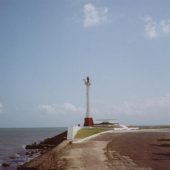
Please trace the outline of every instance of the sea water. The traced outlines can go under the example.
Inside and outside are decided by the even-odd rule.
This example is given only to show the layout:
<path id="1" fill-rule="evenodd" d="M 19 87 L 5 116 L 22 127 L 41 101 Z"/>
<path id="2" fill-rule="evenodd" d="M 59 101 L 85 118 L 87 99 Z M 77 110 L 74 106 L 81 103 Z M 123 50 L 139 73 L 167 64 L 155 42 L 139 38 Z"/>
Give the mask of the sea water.
<path id="1" fill-rule="evenodd" d="M 0 170 L 6 169 L 1 166 L 3 163 L 7 163 L 11 165 L 8 169 L 7 167 L 6 170 L 15 170 L 17 165 L 19 165 L 27 161 L 28 157 L 25 156 L 25 147 L 27 144 L 31 144 L 35 142 L 39 142 L 46 138 L 55 136 L 56 135 L 65 131 L 68 128 L 63 127 L 59 128 L 58 127 L 56 128 L 0 128 Z"/>

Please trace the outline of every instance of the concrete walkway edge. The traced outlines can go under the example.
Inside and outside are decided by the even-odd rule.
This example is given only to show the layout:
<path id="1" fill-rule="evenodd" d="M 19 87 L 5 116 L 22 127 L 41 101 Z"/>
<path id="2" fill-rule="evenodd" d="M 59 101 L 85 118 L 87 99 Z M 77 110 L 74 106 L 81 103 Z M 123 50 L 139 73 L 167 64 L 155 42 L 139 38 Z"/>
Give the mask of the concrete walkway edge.
<path id="1" fill-rule="evenodd" d="M 76 143 L 80 143 L 88 140 L 98 136 L 102 134 L 108 133 L 112 133 L 113 131 L 114 130 L 109 130 L 107 131 L 101 132 L 87 137 L 82 139 L 75 139 L 71 142 Z"/>

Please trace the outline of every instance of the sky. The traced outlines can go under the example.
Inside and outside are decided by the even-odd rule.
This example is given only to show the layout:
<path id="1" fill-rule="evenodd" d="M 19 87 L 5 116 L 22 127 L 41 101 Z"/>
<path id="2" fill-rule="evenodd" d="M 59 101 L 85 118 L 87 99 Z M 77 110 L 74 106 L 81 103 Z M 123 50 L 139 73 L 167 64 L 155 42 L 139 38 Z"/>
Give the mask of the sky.
<path id="1" fill-rule="evenodd" d="M 52 127 L 71 126 L 80 123 L 82 126 L 86 111 L 85 86 L 83 80 L 87 76 L 91 78 L 90 95 L 90 113 L 93 119 L 117 119 L 120 123 L 130 125 L 165 125 L 170 124 L 170 17 L 170 0 L 70 0 L 0 0 L 0 127 Z"/>

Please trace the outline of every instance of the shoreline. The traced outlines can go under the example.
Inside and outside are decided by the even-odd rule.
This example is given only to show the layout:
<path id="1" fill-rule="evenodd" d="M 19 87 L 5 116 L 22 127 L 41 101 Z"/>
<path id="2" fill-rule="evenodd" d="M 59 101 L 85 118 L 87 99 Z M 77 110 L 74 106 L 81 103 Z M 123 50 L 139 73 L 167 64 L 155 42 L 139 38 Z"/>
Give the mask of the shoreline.
<path id="1" fill-rule="evenodd" d="M 67 142 L 65 142 L 67 138 L 67 131 L 65 131 L 53 137 L 44 139 L 44 140 L 39 143 L 34 142 L 33 144 L 27 145 L 26 145 L 25 149 L 29 151 L 33 152 L 37 150 L 38 150 L 39 155 L 29 161 L 24 163 L 24 164 L 17 167 L 17 170 L 22 170 L 29 169 L 26 167 L 32 166 L 32 162 L 40 162 L 41 160 L 46 161 L 44 158 L 42 160 L 42 157 L 44 157 L 47 159 L 46 155 L 51 155 L 48 153 L 52 153 L 56 151 L 58 152 L 58 148 L 60 150 L 65 146 Z M 33 166 L 38 166 L 37 164 L 33 163 Z M 37 153 L 36 151 L 35 153 Z M 33 154 L 34 156 L 34 153 Z"/>
<path id="2" fill-rule="evenodd" d="M 58 157 L 63 150 L 68 147 L 69 143 L 69 141 L 65 141 L 67 140 L 64 141 L 59 144 L 59 145 L 39 156 L 24 164 L 17 168 L 17 170 L 44 170 L 51 169 L 52 166 L 53 168 L 55 161 L 56 163 L 56 157 L 58 160 Z"/>
<path id="3" fill-rule="evenodd" d="M 4 157 L 5 158 L 1 160 L 0 169 L 1 170 L 15 170 L 28 162 L 37 158 L 38 157 L 39 157 L 50 150 L 51 150 L 58 145 L 63 141 L 66 140 L 67 134 L 67 130 L 65 129 L 64 128 L 61 132 L 61 129 L 58 135 L 53 135 L 53 137 L 49 137 L 42 140 L 38 142 L 35 142 L 31 144 L 25 145 L 23 149 L 21 150 L 17 149 L 17 150 L 11 152 L 8 156 Z M 18 141 L 18 138 L 17 139 Z"/>

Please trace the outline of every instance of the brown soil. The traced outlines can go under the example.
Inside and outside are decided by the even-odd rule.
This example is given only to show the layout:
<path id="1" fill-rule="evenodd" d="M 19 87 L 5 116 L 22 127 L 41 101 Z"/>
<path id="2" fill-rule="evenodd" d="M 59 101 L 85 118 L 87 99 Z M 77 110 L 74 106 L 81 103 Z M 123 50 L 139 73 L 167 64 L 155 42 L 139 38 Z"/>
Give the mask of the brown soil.
<path id="1" fill-rule="evenodd" d="M 115 161 L 109 157 L 109 153 L 113 156 L 111 157 L 116 157 L 117 154 L 122 157 L 122 161 L 127 158 L 127 161 L 124 162 L 125 166 L 128 161 L 128 159 L 133 160 L 134 163 L 139 167 L 151 168 L 155 170 L 169 170 L 170 168 L 170 132 L 138 132 L 136 133 L 132 132 L 134 133 L 129 133 L 109 134 L 105 134 L 98 137 L 93 140 L 101 140 L 105 139 L 110 141 L 108 145 L 107 144 L 108 156 L 110 161 L 109 162 L 113 165 Z"/>

